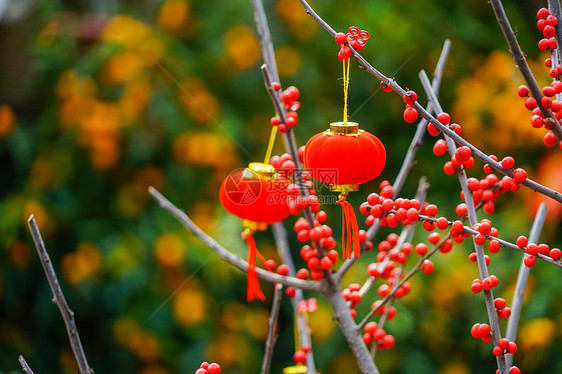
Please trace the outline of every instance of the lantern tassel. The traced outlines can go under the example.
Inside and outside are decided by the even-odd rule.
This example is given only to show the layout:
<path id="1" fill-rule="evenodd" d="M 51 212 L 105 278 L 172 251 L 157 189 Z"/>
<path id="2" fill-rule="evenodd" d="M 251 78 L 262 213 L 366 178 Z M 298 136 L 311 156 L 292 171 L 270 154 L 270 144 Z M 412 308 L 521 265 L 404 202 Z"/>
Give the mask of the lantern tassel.
<path id="1" fill-rule="evenodd" d="M 338 202 L 342 207 L 342 242 L 343 256 L 346 260 L 350 258 L 352 249 L 353 249 L 353 255 L 359 259 L 360 257 L 360 253 L 359 230 L 356 215 L 352 206 L 346 200 L 346 195 L 340 194 Z"/>
<path id="2" fill-rule="evenodd" d="M 242 234 L 242 239 L 245 240 L 248 246 L 248 255 L 247 260 L 248 264 L 247 271 L 247 301 L 251 301 L 257 298 L 258 299 L 264 301 L 265 297 L 261 289 L 259 279 L 257 275 L 256 268 L 256 255 L 260 256 L 260 261 L 265 262 L 265 259 L 257 249 L 255 241 L 252 234 L 250 230 L 245 230 Z"/>

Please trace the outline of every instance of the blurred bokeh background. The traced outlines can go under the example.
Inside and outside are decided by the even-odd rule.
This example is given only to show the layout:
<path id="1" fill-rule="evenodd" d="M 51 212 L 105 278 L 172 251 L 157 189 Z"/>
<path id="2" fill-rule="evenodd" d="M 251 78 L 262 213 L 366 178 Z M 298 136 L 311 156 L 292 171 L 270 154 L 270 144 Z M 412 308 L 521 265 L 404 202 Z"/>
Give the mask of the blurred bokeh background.
<path id="1" fill-rule="evenodd" d="M 263 158 L 273 110 L 258 69 L 262 62 L 249 0 L 105 0 L 0 0 L 0 294 L 0 374 L 21 372 L 16 358 L 23 353 L 37 374 L 77 373 L 62 320 L 54 304 L 26 226 L 27 216 L 35 215 L 77 322 L 87 355 L 96 373 L 172 374 L 194 372 L 202 360 L 220 362 L 225 373 L 256 373 L 261 362 L 272 287 L 263 285 L 269 301 L 245 303 L 245 275 L 224 263 L 149 199 L 147 187 L 153 185 L 192 217 L 198 225 L 235 253 L 246 256 L 239 219 L 228 215 L 218 202 L 218 187 L 228 172 Z M 339 32 L 354 24 L 372 35 L 362 53 L 377 68 L 424 98 L 417 74 L 421 68 L 431 74 L 445 38 L 452 40 L 452 51 L 445 70 L 441 92 L 442 104 L 463 127 L 468 140 L 501 158 L 509 154 L 535 178 L 557 190 L 562 190 L 561 154 L 542 145 L 543 130 L 533 129 L 516 89 L 522 83 L 489 4 L 484 0 L 313 1 L 311 5 Z M 396 319 L 388 323 L 387 331 L 396 337 L 396 347 L 377 356 L 381 373 L 464 374 L 496 371 L 491 347 L 470 337 L 470 325 L 487 319 L 482 297 L 469 291 L 478 269 L 466 259 L 471 247 L 463 244 L 435 258 L 436 272 L 414 277 L 412 293 L 400 302 Z M 337 58 L 338 46 L 303 10 L 297 0 L 265 0 L 283 87 L 295 85 L 301 90 L 300 122 L 294 130 L 300 144 L 342 116 L 341 64 Z M 562 364 L 557 356 L 562 340 L 562 294 L 559 268 L 539 262 L 531 275 L 521 322 L 516 362 L 524 373 L 562 373 Z M 383 175 L 349 198 L 356 207 L 384 178 L 393 181 L 415 128 L 402 120 L 403 102 L 396 94 L 380 92 L 378 81 L 351 64 L 350 117 L 384 141 L 389 158 Z M 318 310 L 309 315 L 317 366 L 324 373 L 357 373 L 357 368 L 323 298 Z M 412 198 L 419 178 L 426 174 L 432 186 L 427 198 L 441 207 L 441 213 L 451 217 L 460 198 L 456 178 L 443 176 L 443 160 L 431 155 L 432 140 L 427 137 L 402 195 Z M 540 198 L 526 189 L 501 197 L 491 218 L 503 238 L 510 240 L 528 232 Z M 546 1 L 505 1 L 506 10 L 540 83 L 550 78 L 535 43 L 541 38 L 534 14 Z M 521 255 L 505 250 L 492 256 L 491 271 L 501 279 L 495 294 L 510 301 Z M 291 365 L 294 346 L 290 303 L 283 301 L 280 339 L 275 351 L 272 373 Z M 560 205 L 550 204 L 548 219 L 540 240 L 554 246 L 562 244 L 559 229 Z M 345 284 L 364 281 L 371 253 L 345 277 Z M 255 235 L 261 250 L 276 259 L 270 231 Z M 338 239 L 340 218 L 335 206 L 324 206 Z M 374 291 L 358 310 L 363 316 L 377 296 Z M 480 162 L 469 175 L 483 178 Z M 291 245 L 297 254 L 298 244 L 292 235 Z M 419 229 L 415 240 L 426 240 Z M 273 152 L 283 153 L 281 141 Z M 290 229 L 295 218 L 290 217 L 286 225 Z M 378 241 L 391 231 L 382 231 Z"/>

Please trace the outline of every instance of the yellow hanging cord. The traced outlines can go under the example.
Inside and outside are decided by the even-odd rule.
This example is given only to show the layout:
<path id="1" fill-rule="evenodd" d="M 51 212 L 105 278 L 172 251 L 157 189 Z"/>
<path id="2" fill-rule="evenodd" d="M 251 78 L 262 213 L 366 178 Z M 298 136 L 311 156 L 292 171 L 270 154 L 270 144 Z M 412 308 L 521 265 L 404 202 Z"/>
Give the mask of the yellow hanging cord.
<path id="1" fill-rule="evenodd" d="M 349 80 L 349 75 L 350 59 L 347 59 L 347 63 L 346 65 L 346 60 L 343 61 L 343 73 L 344 95 L 344 103 L 343 120 L 344 124 L 347 123 L 347 110 L 348 94 Z"/>
<path id="2" fill-rule="evenodd" d="M 277 133 L 277 126 L 272 126 L 271 132 L 267 148 L 264 162 L 265 164 L 269 164 L 269 160 L 270 160 Z"/>
<path id="3" fill-rule="evenodd" d="M 299 324 L 298 320 L 300 311 L 296 311 L 295 313 L 294 330 L 295 350 L 295 352 L 299 350 L 300 350 L 300 343 Z"/>

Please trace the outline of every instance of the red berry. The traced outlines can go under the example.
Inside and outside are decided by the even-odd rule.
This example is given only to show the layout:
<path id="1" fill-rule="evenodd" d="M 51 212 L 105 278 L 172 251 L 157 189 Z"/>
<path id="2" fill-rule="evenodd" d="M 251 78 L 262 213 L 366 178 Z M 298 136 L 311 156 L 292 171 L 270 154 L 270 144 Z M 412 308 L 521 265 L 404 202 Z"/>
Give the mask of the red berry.
<path id="1" fill-rule="evenodd" d="M 280 83 L 276 82 L 272 82 L 272 88 L 277 91 L 278 90 L 282 88 L 280 87 L 282 87 Z"/>
<path id="2" fill-rule="evenodd" d="M 463 162 L 468 161 L 471 156 L 472 156 L 472 152 L 470 148 L 466 146 L 462 146 L 458 148 L 455 153 L 455 156 L 458 161 Z"/>
<path id="3" fill-rule="evenodd" d="M 207 362 L 205 361 L 201 363 L 200 368 L 202 368 L 206 370 L 209 366 L 210 364 Z"/>
<path id="4" fill-rule="evenodd" d="M 294 288 L 292 287 L 287 287 L 285 292 L 288 297 L 293 298 L 296 294 L 296 292 Z"/>
<path id="5" fill-rule="evenodd" d="M 497 253 L 500 249 L 500 243 L 496 240 L 491 240 L 488 245 L 488 249 L 490 253 Z"/>
<path id="6" fill-rule="evenodd" d="M 544 96 L 553 97 L 555 94 L 555 89 L 551 86 L 545 86 L 542 90 L 542 92 Z"/>
<path id="7" fill-rule="evenodd" d="M 527 86 L 523 85 L 520 85 L 517 91 L 519 97 L 520 96 L 522 98 L 527 97 L 529 93 L 529 90 Z"/>
<path id="8" fill-rule="evenodd" d="M 411 105 L 415 102 L 417 101 L 417 94 L 413 91 L 410 90 L 405 92 L 403 99 L 406 104 L 410 104 Z"/>
<path id="9" fill-rule="evenodd" d="M 347 38 L 346 34 L 339 32 L 337 32 L 334 38 L 336 43 L 339 44 L 344 44 L 347 42 Z"/>
<path id="10" fill-rule="evenodd" d="M 559 73 L 557 68 L 552 68 L 549 72 L 549 76 L 553 78 L 556 78 L 559 74 Z"/>
<path id="11" fill-rule="evenodd" d="M 481 324 L 478 329 L 479 338 L 485 337 L 489 335 L 491 331 L 491 329 L 489 325 L 487 324 Z"/>
<path id="12" fill-rule="evenodd" d="M 493 349 L 493 355 L 498 356 L 502 355 L 503 353 L 503 349 L 498 346 L 495 346 Z"/>
<path id="13" fill-rule="evenodd" d="M 195 374 L 208 374 L 208 371 L 206 369 L 200 368 L 196 370 Z"/>
<path id="14" fill-rule="evenodd" d="M 539 9 L 539 11 L 537 13 L 537 18 L 540 19 L 546 19 L 549 15 L 550 14 L 548 9 L 543 7 L 544 8 Z"/>
<path id="15" fill-rule="evenodd" d="M 518 183 L 523 183 L 527 178 L 527 174 L 525 170 L 521 168 L 517 168 L 513 173 L 513 179 Z"/>
<path id="16" fill-rule="evenodd" d="M 549 45 L 548 39 L 544 38 L 538 42 L 538 46 L 539 50 L 544 51 L 546 51 L 548 49 Z"/>
<path id="17" fill-rule="evenodd" d="M 461 217 L 466 215 L 467 213 L 467 208 L 466 204 L 462 203 L 458 205 L 457 206 L 455 210 L 457 216 Z"/>
<path id="18" fill-rule="evenodd" d="M 425 210 L 425 214 L 429 216 L 434 216 L 438 213 L 438 209 L 436 205 L 432 204 L 430 204 L 426 206 L 424 212 Z"/>
<path id="19" fill-rule="evenodd" d="M 523 247 L 527 246 L 528 242 L 527 238 L 524 236 L 519 236 L 516 241 L 516 245 L 520 248 L 525 248 Z"/>
<path id="20" fill-rule="evenodd" d="M 479 339 L 480 337 L 479 329 L 481 325 L 477 323 L 473 325 L 471 329 L 471 334 L 473 338 Z"/>
<path id="21" fill-rule="evenodd" d="M 306 269 L 302 268 L 298 270 L 296 274 L 297 278 L 302 279 L 304 280 L 308 278 L 309 274 L 309 271 Z"/>
<path id="22" fill-rule="evenodd" d="M 447 144 L 445 140 L 444 139 L 440 139 L 438 140 L 437 140 L 433 147 L 433 153 L 438 156 L 444 155 L 447 150 Z"/>
<path id="23" fill-rule="evenodd" d="M 545 145 L 550 146 L 554 146 L 558 142 L 555 135 L 551 132 L 547 132 L 549 133 L 546 133 L 543 139 Z"/>
<path id="24" fill-rule="evenodd" d="M 382 81 L 381 80 L 380 85 L 381 89 L 385 92 L 392 92 L 393 90 L 393 88 L 389 85 Z"/>
<path id="25" fill-rule="evenodd" d="M 351 52 L 350 48 L 344 45 L 343 44 L 339 52 L 338 53 L 338 59 L 341 61 L 346 61 L 350 58 L 351 54 Z"/>
<path id="26" fill-rule="evenodd" d="M 554 260 L 559 260 L 562 256 L 562 252 L 560 249 L 556 248 L 552 248 L 549 253 L 549 256 Z"/>
<path id="27" fill-rule="evenodd" d="M 427 260 L 424 260 L 420 267 L 421 271 L 425 273 L 425 274 L 429 274 L 433 272 L 434 270 L 434 265 L 431 261 L 426 259 Z"/>
<path id="28" fill-rule="evenodd" d="M 525 266 L 529 267 L 529 268 L 533 267 L 536 263 L 536 258 L 532 256 L 528 255 L 526 257 L 525 255 L 524 262 Z"/>
<path id="29" fill-rule="evenodd" d="M 542 30 L 545 37 L 545 38 L 549 38 L 553 37 L 556 33 L 556 31 L 554 27 L 550 25 L 546 25 L 544 29 Z"/>
<path id="30" fill-rule="evenodd" d="M 471 287 L 471 291 L 475 293 L 478 293 L 482 291 L 482 282 L 479 280 L 473 282 Z"/>
<path id="31" fill-rule="evenodd" d="M 404 120 L 408 123 L 412 123 L 416 121 L 418 117 L 418 112 L 415 108 L 411 106 L 407 106 L 404 112 L 403 116 Z"/>
<path id="32" fill-rule="evenodd" d="M 293 358 L 294 362 L 298 364 L 304 364 L 306 361 L 306 354 L 304 351 L 300 350 L 299 350 L 294 353 Z"/>
<path id="33" fill-rule="evenodd" d="M 537 107 L 537 102 L 535 98 L 533 97 L 528 97 L 525 101 L 525 107 L 530 110 L 532 110 Z"/>
<path id="34" fill-rule="evenodd" d="M 212 363 L 208 366 L 207 370 L 209 374 L 220 374 L 221 370 L 221 366 L 216 363 Z"/>
<path id="35" fill-rule="evenodd" d="M 513 366 L 508 370 L 508 374 L 521 374 L 521 373 L 520 369 L 516 366 Z"/>
<path id="36" fill-rule="evenodd" d="M 427 130 L 430 135 L 434 136 L 438 136 L 441 132 L 438 127 L 433 124 L 434 123 L 429 123 L 427 126 Z"/>
<path id="37" fill-rule="evenodd" d="M 447 125 L 449 124 L 451 119 L 449 114 L 445 112 L 443 112 L 437 115 L 437 120 L 442 123 L 442 124 Z"/>
<path id="38" fill-rule="evenodd" d="M 511 169 L 514 165 L 514 161 L 513 157 L 509 156 L 507 156 L 502 159 L 501 164 L 505 169 Z"/>

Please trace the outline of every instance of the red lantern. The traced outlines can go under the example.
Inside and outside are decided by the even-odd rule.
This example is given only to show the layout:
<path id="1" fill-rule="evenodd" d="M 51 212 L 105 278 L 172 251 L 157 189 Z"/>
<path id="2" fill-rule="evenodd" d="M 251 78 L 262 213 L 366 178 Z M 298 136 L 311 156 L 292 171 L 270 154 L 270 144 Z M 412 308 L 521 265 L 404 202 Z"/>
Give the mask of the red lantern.
<path id="1" fill-rule="evenodd" d="M 330 190 L 340 192 L 338 204 L 342 206 L 343 217 L 342 228 L 342 247 L 344 247 L 344 257 L 348 259 L 351 255 L 351 244 L 353 244 L 353 252 L 356 257 L 360 256 L 358 230 L 355 214 L 351 205 L 346 201 L 346 197 L 350 191 L 357 191 L 359 183 L 364 183 L 377 177 L 383 170 L 386 160 L 386 154 L 384 146 L 378 138 L 369 132 L 359 129 L 359 124 L 352 122 L 336 122 L 329 125 L 330 129 L 315 135 L 306 143 L 304 154 L 304 162 L 305 166 L 313 177 L 321 182 L 330 184 Z M 346 228 L 348 233 L 347 246 L 343 246 Z"/>
<path id="2" fill-rule="evenodd" d="M 245 229 L 241 236 L 248 243 L 248 263 L 247 274 L 248 279 L 247 296 L 248 302 L 256 298 L 265 300 L 256 272 L 256 254 L 265 266 L 265 259 L 257 249 L 253 236 L 256 231 L 265 229 L 268 223 L 275 223 L 285 219 L 291 214 L 287 204 L 288 196 L 286 188 L 288 182 L 280 177 L 272 165 L 260 163 L 250 163 L 248 168 L 236 170 L 227 176 L 220 187 L 220 201 L 224 208 L 230 213 L 243 219 L 242 223 Z"/>

